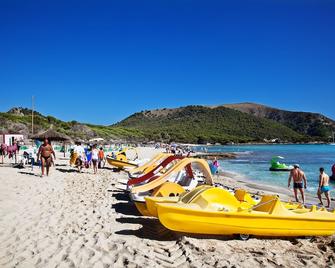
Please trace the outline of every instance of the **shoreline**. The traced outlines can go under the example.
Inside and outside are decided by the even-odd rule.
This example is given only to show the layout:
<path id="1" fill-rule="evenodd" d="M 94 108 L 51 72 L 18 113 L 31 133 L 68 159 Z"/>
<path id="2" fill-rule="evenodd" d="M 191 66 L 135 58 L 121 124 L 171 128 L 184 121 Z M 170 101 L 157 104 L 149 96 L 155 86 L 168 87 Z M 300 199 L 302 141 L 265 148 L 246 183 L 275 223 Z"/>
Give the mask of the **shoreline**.
<path id="1" fill-rule="evenodd" d="M 261 143 L 263 142 L 257 143 L 242 143 L 224 144 L 184 144 L 188 146 L 199 147 L 208 147 L 223 146 L 232 147 L 236 146 L 240 146 L 267 145 L 332 145 L 332 143 L 323 142 L 319 142 L 315 141 L 316 142 L 310 142 L 306 143 L 302 142 L 292 143 Z M 182 145 L 184 145 L 183 143 Z"/>

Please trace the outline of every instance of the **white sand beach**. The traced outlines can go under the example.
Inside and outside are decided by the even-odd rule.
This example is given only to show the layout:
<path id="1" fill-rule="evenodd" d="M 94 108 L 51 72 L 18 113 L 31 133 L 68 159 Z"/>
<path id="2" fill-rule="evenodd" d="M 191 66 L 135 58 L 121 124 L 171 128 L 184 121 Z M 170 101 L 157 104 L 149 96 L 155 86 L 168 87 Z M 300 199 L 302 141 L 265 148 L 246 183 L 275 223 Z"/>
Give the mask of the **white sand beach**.
<path id="1" fill-rule="evenodd" d="M 68 161 L 60 156 L 56 161 L 56 166 L 52 167 L 50 176 L 41 178 L 39 169 L 30 170 L 30 168 L 18 169 L 7 166 L 0 166 L 0 267 L 279 267 L 330 267 L 335 265 L 335 237 L 320 237 L 308 239 L 251 238 L 247 241 L 236 240 L 231 237 L 186 235 L 175 233 L 164 228 L 157 219 L 140 216 L 133 204 L 129 202 L 127 193 L 123 190 L 127 174 L 123 172 L 116 173 L 109 168 L 99 170 L 95 176 L 92 169 L 84 169 L 81 174 L 68 165 Z M 147 158 L 155 154 L 156 150 L 147 148 L 140 151 L 140 157 Z M 219 182 L 238 187 L 238 183 L 232 179 L 226 180 L 221 177 Z M 249 188 L 253 189 L 253 185 L 249 183 Z"/>

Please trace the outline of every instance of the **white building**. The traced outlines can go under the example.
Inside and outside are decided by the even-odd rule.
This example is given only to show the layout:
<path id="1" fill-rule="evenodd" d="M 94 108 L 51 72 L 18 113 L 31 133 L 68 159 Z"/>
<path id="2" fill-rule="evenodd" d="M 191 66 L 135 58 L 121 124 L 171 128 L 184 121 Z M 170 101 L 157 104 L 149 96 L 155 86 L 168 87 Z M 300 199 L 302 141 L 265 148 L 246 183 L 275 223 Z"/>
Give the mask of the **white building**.
<path id="1" fill-rule="evenodd" d="M 0 144 L 13 145 L 15 141 L 20 142 L 22 143 L 24 139 L 24 135 L 20 134 L 0 134 Z"/>

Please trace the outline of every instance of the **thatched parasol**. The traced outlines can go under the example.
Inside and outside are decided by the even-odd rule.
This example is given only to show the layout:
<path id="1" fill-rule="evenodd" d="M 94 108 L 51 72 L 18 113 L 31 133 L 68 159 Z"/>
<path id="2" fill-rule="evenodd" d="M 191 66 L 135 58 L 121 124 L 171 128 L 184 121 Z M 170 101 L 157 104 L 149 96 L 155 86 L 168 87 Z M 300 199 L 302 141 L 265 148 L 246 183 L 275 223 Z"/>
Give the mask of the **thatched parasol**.
<path id="1" fill-rule="evenodd" d="M 64 156 L 65 158 L 66 147 L 66 143 L 71 143 L 72 141 L 72 139 L 68 136 L 62 133 L 58 132 L 51 127 L 47 130 L 43 132 L 41 132 L 35 135 L 32 135 L 30 138 L 32 139 L 43 140 L 46 138 L 50 141 L 58 141 L 63 143 L 64 149 Z"/>
<path id="2" fill-rule="evenodd" d="M 105 140 L 102 138 L 93 138 L 88 141 L 90 142 L 102 142 Z"/>
<path id="3" fill-rule="evenodd" d="M 58 132 L 52 128 L 49 128 L 49 129 L 43 132 L 41 132 L 37 134 L 31 136 L 30 138 L 34 139 L 43 140 L 46 138 L 50 139 L 52 141 L 70 142 L 72 141 L 70 137 L 62 133 Z"/>

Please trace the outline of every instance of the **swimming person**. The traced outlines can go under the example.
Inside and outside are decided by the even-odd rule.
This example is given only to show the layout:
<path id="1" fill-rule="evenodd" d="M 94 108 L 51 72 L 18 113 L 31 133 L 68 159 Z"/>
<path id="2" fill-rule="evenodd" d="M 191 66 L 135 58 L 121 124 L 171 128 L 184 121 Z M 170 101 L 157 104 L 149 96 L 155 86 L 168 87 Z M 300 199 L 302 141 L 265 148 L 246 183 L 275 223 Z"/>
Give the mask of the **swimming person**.
<path id="1" fill-rule="evenodd" d="M 293 169 L 290 172 L 290 174 L 288 180 L 288 187 L 290 187 L 291 181 L 293 177 L 293 186 L 296 202 L 299 202 L 298 195 L 298 189 L 300 192 L 302 197 L 303 205 L 305 202 L 304 188 L 305 190 L 307 187 L 307 181 L 306 177 L 304 173 L 300 168 L 298 164 L 295 164 Z"/>
<path id="2" fill-rule="evenodd" d="M 42 171 L 41 177 L 45 176 L 44 175 L 44 169 L 46 166 L 46 172 L 48 177 L 49 173 L 49 169 L 53 161 L 52 159 L 52 155 L 53 155 L 55 160 L 56 158 L 55 153 L 52 147 L 47 138 L 45 138 L 44 141 L 44 143 L 40 145 L 37 156 L 38 157 L 36 158 L 41 160 L 41 173 Z"/>
<path id="3" fill-rule="evenodd" d="M 327 200 L 327 206 L 325 207 L 329 208 L 330 206 L 330 197 L 329 190 L 330 192 L 329 181 L 329 176 L 324 172 L 324 168 L 322 167 L 318 170 L 320 171 L 319 180 L 319 186 L 317 194 L 320 201 L 320 205 L 323 205 L 322 198 L 322 194 L 324 194 Z"/>
<path id="4" fill-rule="evenodd" d="M 92 160 L 94 174 L 98 173 L 97 172 L 97 165 L 99 158 L 99 150 L 95 147 L 98 147 L 94 144 L 92 148 L 91 155 L 91 162 Z"/>

